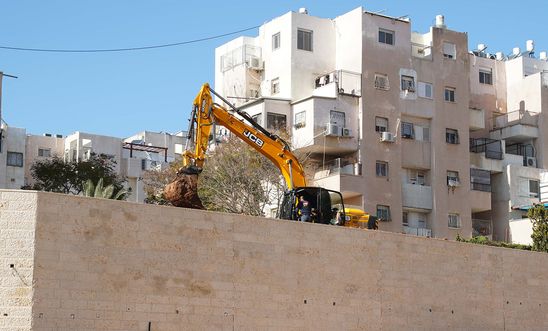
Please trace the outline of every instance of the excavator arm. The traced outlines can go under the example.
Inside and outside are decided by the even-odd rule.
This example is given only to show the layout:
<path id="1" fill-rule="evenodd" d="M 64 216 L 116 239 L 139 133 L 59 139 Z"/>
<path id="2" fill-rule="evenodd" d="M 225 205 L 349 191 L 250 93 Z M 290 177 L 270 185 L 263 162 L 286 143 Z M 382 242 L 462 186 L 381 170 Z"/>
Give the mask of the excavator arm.
<path id="1" fill-rule="evenodd" d="M 190 173 L 199 173 L 203 167 L 209 143 L 209 139 L 214 123 L 224 126 L 234 134 L 267 158 L 276 165 L 284 177 L 288 190 L 292 190 L 296 187 L 306 187 L 306 181 L 303 167 L 290 149 L 287 143 L 278 136 L 269 132 L 257 123 L 246 113 L 232 106 L 232 113 L 225 108 L 213 102 L 213 94 L 223 101 L 228 105 L 232 104 L 214 91 L 208 84 L 204 84 L 195 98 L 189 126 L 187 143 L 183 156 L 183 172 Z"/>

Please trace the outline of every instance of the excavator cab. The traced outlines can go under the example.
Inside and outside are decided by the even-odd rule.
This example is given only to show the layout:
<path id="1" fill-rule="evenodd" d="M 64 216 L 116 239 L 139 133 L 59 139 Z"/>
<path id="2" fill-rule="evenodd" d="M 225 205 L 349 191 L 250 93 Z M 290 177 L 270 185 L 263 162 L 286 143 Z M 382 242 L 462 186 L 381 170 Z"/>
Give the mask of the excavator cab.
<path id="1" fill-rule="evenodd" d="M 346 217 L 342 196 L 339 192 L 317 187 L 304 187 L 291 190 L 285 193 L 276 218 L 292 220 L 300 220 L 301 209 L 300 196 L 309 203 L 309 207 L 311 211 L 311 215 L 310 222 L 325 224 L 344 225 Z"/>

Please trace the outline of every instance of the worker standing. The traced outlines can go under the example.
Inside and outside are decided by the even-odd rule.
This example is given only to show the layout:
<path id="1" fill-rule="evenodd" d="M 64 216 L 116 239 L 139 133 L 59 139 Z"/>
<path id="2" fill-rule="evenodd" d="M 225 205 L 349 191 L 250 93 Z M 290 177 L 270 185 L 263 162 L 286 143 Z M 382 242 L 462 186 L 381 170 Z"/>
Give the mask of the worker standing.
<path id="1" fill-rule="evenodd" d="M 311 220 L 311 209 L 310 205 L 308 201 L 304 199 L 304 196 L 300 196 L 298 206 L 297 205 L 299 220 L 302 222 L 310 222 Z"/>

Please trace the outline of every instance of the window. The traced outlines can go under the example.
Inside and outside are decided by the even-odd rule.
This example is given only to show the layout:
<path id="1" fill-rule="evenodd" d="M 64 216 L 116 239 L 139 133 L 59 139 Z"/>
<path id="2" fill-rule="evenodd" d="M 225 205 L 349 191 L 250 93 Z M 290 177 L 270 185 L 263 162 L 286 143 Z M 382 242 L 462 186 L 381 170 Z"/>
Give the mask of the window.
<path id="1" fill-rule="evenodd" d="M 459 186 L 460 182 L 459 177 L 459 173 L 456 171 L 452 171 L 448 170 L 447 173 L 447 184 L 452 187 Z"/>
<path id="2" fill-rule="evenodd" d="M 377 211 L 377 217 L 379 220 L 380 221 L 390 221 L 390 207 L 385 205 L 377 205 L 376 209 Z"/>
<path id="3" fill-rule="evenodd" d="M 330 112 L 330 123 L 334 125 L 336 125 L 340 127 L 346 127 L 345 117 L 345 113 L 343 112 L 332 110 Z"/>
<path id="4" fill-rule="evenodd" d="M 378 38 L 379 43 L 389 44 L 390 45 L 394 45 L 394 31 L 379 29 Z"/>
<path id="5" fill-rule="evenodd" d="M 387 90 L 389 90 L 389 83 L 388 76 L 384 74 L 375 74 L 375 83 L 374 81 L 375 87 L 376 89 Z"/>
<path id="6" fill-rule="evenodd" d="M 455 88 L 447 87 L 445 87 L 444 92 L 444 97 L 445 101 L 450 102 L 455 102 Z"/>
<path id="7" fill-rule="evenodd" d="M 376 161 L 376 176 L 381 177 L 388 177 L 388 163 L 383 161 Z"/>
<path id="8" fill-rule="evenodd" d="M 409 169 L 408 172 L 408 176 L 409 182 L 410 184 L 419 185 L 425 185 L 425 175 L 424 171 L 420 170 L 413 169 Z"/>
<path id="9" fill-rule="evenodd" d="M 433 97 L 433 91 L 432 84 L 424 82 L 418 82 L 418 96 L 423 98 L 432 99 Z"/>
<path id="10" fill-rule="evenodd" d="M 470 173 L 471 189 L 474 190 L 487 192 L 491 192 L 490 171 L 476 168 L 470 168 Z"/>
<path id="11" fill-rule="evenodd" d="M 387 132 L 388 130 L 388 119 L 383 117 L 375 117 L 375 131 L 378 132 Z"/>
<path id="12" fill-rule="evenodd" d="M 414 130 L 413 123 L 406 122 L 402 122 L 401 129 L 402 138 L 410 139 L 414 139 Z"/>
<path id="13" fill-rule="evenodd" d="M 147 170 L 147 160 L 145 159 L 141 159 L 141 170 Z"/>
<path id="14" fill-rule="evenodd" d="M 262 126 L 263 125 L 262 120 L 262 114 L 255 114 L 257 115 L 253 115 L 252 118 L 256 123 Z"/>
<path id="15" fill-rule="evenodd" d="M 430 141 L 430 128 L 425 126 L 414 125 L 414 139 L 418 140 L 419 141 L 423 141 L 427 142 Z"/>
<path id="16" fill-rule="evenodd" d="M 279 78 L 273 78 L 271 82 L 271 93 L 272 95 L 277 94 L 280 92 L 280 85 Z"/>
<path id="17" fill-rule="evenodd" d="M 451 228 L 459 228 L 461 227 L 459 214 L 454 213 L 450 213 L 449 215 L 448 213 L 448 226 Z"/>
<path id="18" fill-rule="evenodd" d="M 276 50 L 276 49 L 280 48 L 280 33 L 278 32 L 272 36 L 272 50 Z"/>
<path id="19" fill-rule="evenodd" d="M 444 58 L 453 59 L 457 58 L 456 57 L 456 45 L 452 43 L 446 42 L 444 42 L 443 45 L 443 54 Z"/>
<path id="20" fill-rule="evenodd" d="M 267 129 L 279 130 L 286 129 L 286 115 L 274 113 L 267 113 Z"/>
<path id="21" fill-rule="evenodd" d="M 415 84 L 414 77 L 410 76 L 402 75 L 401 78 L 401 89 L 402 91 L 415 92 Z"/>
<path id="22" fill-rule="evenodd" d="M 446 142 L 450 144 L 459 144 L 459 139 L 458 130 L 446 128 Z"/>
<path id="23" fill-rule="evenodd" d="M 480 68 L 479 73 L 479 82 L 483 84 L 492 85 L 492 69 L 482 68 Z"/>
<path id="24" fill-rule="evenodd" d="M 23 153 L 13 152 L 9 152 L 8 150 L 7 155 L 7 166 L 22 167 L 23 167 Z"/>
<path id="25" fill-rule="evenodd" d="M 402 216 L 402 222 L 403 226 L 407 226 L 409 225 L 408 220 L 408 213 L 407 211 L 403 211 Z"/>
<path id="26" fill-rule="evenodd" d="M 38 151 L 38 156 L 41 157 L 50 157 L 51 155 L 51 149 L 45 149 L 39 148 Z"/>
<path id="27" fill-rule="evenodd" d="M 301 50 L 310 51 L 314 50 L 313 49 L 313 32 L 309 30 L 298 29 L 297 36 L 297 48 Z"/>
<path id="28" fill-rule="evenodd" d="M 538 198 L 539 196 L 540 191 L 539 187 L 539 181 L 535 180 L 529 180 L 529 197 L 531 197 Z"/>
<path id="29" fill-rule="evenodd" d="M 297 129 L 302 128 L 306 126 L 306 111 L 302 111 L 295 114 L 295 128 Z"/>

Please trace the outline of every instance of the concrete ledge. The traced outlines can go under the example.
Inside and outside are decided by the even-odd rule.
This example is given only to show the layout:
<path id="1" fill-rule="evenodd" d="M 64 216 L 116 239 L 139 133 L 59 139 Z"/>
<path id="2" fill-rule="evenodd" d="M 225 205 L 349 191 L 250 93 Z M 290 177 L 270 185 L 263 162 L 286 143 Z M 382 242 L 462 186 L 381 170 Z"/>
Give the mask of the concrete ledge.
<path id="1" fill-rule="evenodd" d="M 548 286 L 548 254 L 513 250 L 387 233 L 201 211 L 28 191 L 0 191 L 0 330 L 147 330 L 149 322 L 153 330 L 339 330 L 464 329 L 506 330 L 513 329 L 548 329 Z"/>

